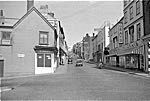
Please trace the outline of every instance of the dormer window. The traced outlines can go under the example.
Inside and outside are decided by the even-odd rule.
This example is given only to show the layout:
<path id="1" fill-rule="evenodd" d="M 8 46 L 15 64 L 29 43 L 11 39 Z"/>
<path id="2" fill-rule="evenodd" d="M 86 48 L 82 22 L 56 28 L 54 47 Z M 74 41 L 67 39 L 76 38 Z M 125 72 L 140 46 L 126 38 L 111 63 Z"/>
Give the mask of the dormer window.
<path id="1" fill-rule="evenodd" d="M 39 34 L 39 44 L 42 45 L 48 45 L 48 32 L 42 31 L 40 31 Z"/>
<path id="2" fill-rule="evenodd" d="M 1 31 L 1 45 L 11 45 L 11 32 L 7 31 Z"/>

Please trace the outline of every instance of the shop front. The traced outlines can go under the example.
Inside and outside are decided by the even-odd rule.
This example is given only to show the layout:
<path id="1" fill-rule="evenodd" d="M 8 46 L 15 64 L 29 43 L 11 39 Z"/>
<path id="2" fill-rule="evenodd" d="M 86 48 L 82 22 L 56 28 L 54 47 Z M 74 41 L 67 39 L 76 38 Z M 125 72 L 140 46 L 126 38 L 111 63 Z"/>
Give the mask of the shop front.
<path id="1" fill-rule="evenodd" d="M 121 59 L 122 57 L 122 60 L 124 60 L 122 64 L 124 64 L 124 66 L 125 68 L 136 69 L 144 71 L 145 70 L 144 63 L 144 46 L 141 46 L 137 47 L 133 47 L 122 50 L 120 52 L 118 55 Z"/>
<path id="2" fill-rule="evenodd" d="M 56 55 L 55 53 L 57 52 L 57 48 L 53 47 L 47 47 L 37 46 L 34 48 L 35 52 L 35 74 L 39 74 L 50 73 L 54 73 L 56 66 L 56 58 L 55 54 Z"/>

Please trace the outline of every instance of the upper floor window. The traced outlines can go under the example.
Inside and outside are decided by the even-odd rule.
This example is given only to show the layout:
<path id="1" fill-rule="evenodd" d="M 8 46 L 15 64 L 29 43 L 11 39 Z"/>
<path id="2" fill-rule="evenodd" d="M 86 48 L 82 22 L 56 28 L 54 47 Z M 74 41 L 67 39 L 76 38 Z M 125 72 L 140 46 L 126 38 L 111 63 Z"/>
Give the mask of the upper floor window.
<path id="1" fill-rule="evenodd" d="M 39 44 L 42 45 L 48 45 L 48 32 L 42 31 L 40 31 L 39 34 Z"/>
<path id="2" fill-rule="evenodd" d="M 125 31 L 125 44 L 128 44 L 128 31 Z"/>
<path id="3" fill-rule="evenodd" d="M 136 3 L 136 15 L 140 14 L 140 1 L 138 0 Z"/>
<path id="4" fill-rule="evenodd" d="M 100 43 L 98 46 L 98 51 L 100 51 Z"/>
<path id="5" fill-rule="evenodd" d="M 139 40 L 141 36 L 141 27 L 140 23 L 138 24 L 137 25 L 137 40 Z"/>
<path id="6" fill-rule="evenodd" d="M 134 6 L 130 7 L 130 20 L 133 19 L 133 7 Z"/>
<path id="7" fill-rule="evenodd" d="M 1 34 L 1 45 L 11 45 L 11 32 L 6 31 L 2 31 Z"/>
<path id="8" fill-rule="evenodd" d="M 126 25 L 127 21 L 127 10 L 124 14 L 124 22 Z"/>
<path id="9" fill-rule="evenodd" d="M 134 42 L 134 26 L 133 26 L 129 27 L 130 40 L 131 43 Z"/>

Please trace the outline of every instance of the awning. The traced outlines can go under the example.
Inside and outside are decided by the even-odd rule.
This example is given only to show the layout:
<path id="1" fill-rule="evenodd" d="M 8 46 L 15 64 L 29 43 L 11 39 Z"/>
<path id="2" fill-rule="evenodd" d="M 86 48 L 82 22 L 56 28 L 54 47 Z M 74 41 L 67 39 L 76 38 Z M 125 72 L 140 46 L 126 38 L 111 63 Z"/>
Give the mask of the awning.
<path id="1" fill-rule="evenodd" d="M 121 54 L 118 54 L 118 56 L 122 56 L 133 55 L 131 56 L 135 55 L 133 56 L 137 55 L 141 55 L 143 54 L 131 53 L 125 53 Z"/>
<path id="2" fill-rule="evenodd" d="M 113 54 L 109 54 L 111 55 L 106 55 L 106 57 L 117 57 L 119 55 Z"/>
<path id="3" fill-rule="evenodd" d="M 45 51 L 52 51 L 56 53 L 58 52 L 58 51 L 57 47 L 53 47 L 41 46 L 35 46 L 34 49 L 36 51 L 40 51 L 38 50 Z"/>

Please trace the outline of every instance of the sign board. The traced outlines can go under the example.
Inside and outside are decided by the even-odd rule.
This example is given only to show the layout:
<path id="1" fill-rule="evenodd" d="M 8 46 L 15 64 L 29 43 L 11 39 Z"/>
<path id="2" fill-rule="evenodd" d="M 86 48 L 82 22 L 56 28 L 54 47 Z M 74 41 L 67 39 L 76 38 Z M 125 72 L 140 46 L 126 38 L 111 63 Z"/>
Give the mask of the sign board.
<path id="1" fill-rule="evenodd" d="M 17 55 L 20 59 L 21 58 L 25 57 L 25 54 L 19 54 Z"/>
<path id="2" fill-rule="evenodd" d="M 6 45 L 10 45 L 11 43 L 11 41 L 9 40 L 2 40 L 2 44 Z"/>

